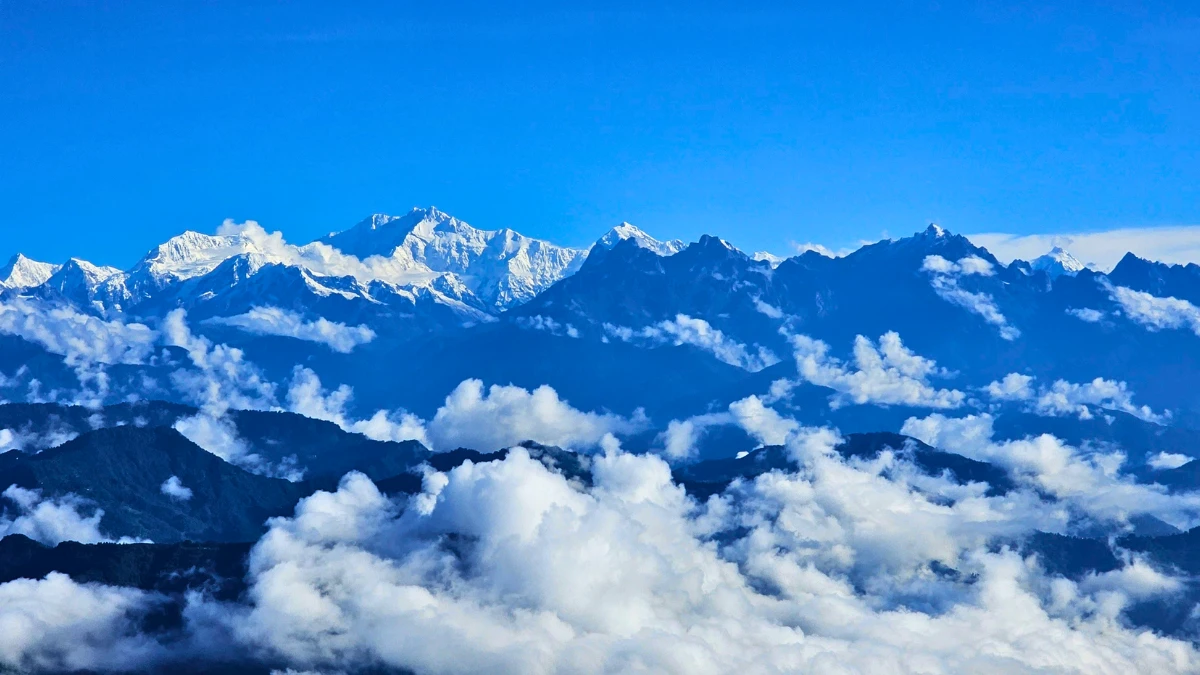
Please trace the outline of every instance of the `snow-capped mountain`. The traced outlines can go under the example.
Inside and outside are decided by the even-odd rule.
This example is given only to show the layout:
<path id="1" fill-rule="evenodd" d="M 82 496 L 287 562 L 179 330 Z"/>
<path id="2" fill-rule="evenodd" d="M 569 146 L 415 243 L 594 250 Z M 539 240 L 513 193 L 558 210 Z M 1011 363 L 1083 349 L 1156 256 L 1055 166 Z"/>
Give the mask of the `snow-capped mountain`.
<path id="1" fill-rule="evenodd" d="M 32 260 L 24 255 L 18 253 L 11 258 L 7 264 L 0 268 L 0 288 L 22 290 L 42 285 L 55 273 L 59 270 L 61 266 Z"/>
<path id="2" fill-rule="evenodd" d="M 431 207 L 414 209 L 404 216 L 374 215 L 346 231 L 329 235 L 317 241 L 360 259 L 380 258 L 392 261 L 402 269 L 425 270 L 456 275 L 468 289 L 486 305 L 501 310 L 527 301 L 555 282 L 577 270 L 586 256 L 586 250 L 558 246 L 545 241 L 527 237 L 511 229 L 481 230 Z"/>
<path id="3" fill-rule="evenodd" d="M 101 308 L 111 304 L 110 293 L 105 286 L 107 281 L 122 278 L 122 271 L 116 268 L 105 266 L 97 266 L 87 261 L 76 258 L 71 258 L 54 272 L 44 283 L 34 288 L 42 294 L 63 299 L 82 306 L 91 306 Z"/>
<path id="4" fill-rule="evenodd" d="M 1065 275 L 1074 276 L 1087 267 L 1061 247 L 1056 246 L 1049 252 L 1029 262 L 1031 269 L 1045 271 L 1053 279 Z"/>
<path id="5" fill-rule="evenodd" d="M 620 242 L 627 240 L 632 240 L 640 247 L 653 252 L 660 256 L 670 256 L 684 249 L 687 245 L 680 240 L 660 241 L 654 238 L 635 226 L 627 222 L 623 222 L 607 233 L 597 241 L 595 245 L 607 249 L 611 249 Z"/>

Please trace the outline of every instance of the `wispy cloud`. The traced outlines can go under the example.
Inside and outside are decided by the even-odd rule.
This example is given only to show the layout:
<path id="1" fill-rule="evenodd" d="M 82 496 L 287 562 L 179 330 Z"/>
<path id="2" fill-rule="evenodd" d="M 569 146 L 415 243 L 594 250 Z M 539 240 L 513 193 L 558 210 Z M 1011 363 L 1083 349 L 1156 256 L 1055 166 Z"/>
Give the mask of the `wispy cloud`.
<path id="1" fill-rule="evenodd" d="M 985 247 L 999 259 L 1006 262 L 1016 259 L 1032 259 L 1044 254 L 1056 245 L 1069 250 L 1075 257 L 1102 270 L 1111 270 L 1126 253 L 1131 252 L 1143 258 L 1174 264 L 1200 262 L 1200 225 L 1170 227 L 1128 228 L 1086 233 L 1047 233 L 1023 235 L 1004 233 L 983 233 L 966 235 L 974 244 Z"/>

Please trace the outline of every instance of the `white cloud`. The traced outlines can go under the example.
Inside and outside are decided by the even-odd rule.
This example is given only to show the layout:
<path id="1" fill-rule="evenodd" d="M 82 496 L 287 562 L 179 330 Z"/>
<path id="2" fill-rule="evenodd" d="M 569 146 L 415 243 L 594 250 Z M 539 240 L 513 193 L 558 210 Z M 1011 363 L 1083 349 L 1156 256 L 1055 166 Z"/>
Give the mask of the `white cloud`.
<path id="1" fill-rule="evenodd" d="M 282 336 L 324 344 L 338 353 L 349 353 L 357 346 L 371 342 L 376 336 L 373 330 L 364 325 L 352 326 L 319 318 L 314 321 L 306 321 L 297 313 L 279 308 L 267 306 L 253 308 L 240 316 L 209 318 L 206 322 L 236 327 L 252 334 Z"/>
<path id="2" fill-rule="evenodd" d="M 103 606 L 86 605 L 71 589 L 15 602 L 0 585 L 0 623 L 33 627 L 0 638 L 2 654 L 64 653 L 30 644 L 137 645 L 121 651 L 125 670 L 145 670 L 168 648 L 195 663 L 198 647 L 222 658 L 254 653 L 282 672 L 385 670 L 449 673 L 661 672 L 665 673 L 902 672 L 1191 672 L 1200 655 L 1190 643 L 1127 627 L 1122 610 L 1137 600 L 1174 597 L 1185 582 L 1135 557 L 1118 570 L 1073 580 L 1046 576 L 1036 558 L 1023 559 L 1001 543 L 1041 530 L 1072 532 L 1080 515 L 1118 520 L 1138 512 L 1196 514 L 1200 501 L 1125 482 L 1109 459 L 1086 457 L 1048 437 L 998 444 L 991 440 L 990 418 L 909 420 L 962 454 L 991 459 L 1018 479 L 1018 487 L 1003 495 L 988 494 L 988 487 L 920 473 L 902 449 L 848 462 L 835 451 L 842 438 L 832 429 L 802 428 L 749 397 L 720 415 L 782 442 L 799 468 L 736 481 L 723 494 L 698 504 L 673 482 L 670 466 L 654 455 L 628 455 L 608 433 L 596 441 L 602 451 L 589 457 L 592 485 L 568 480 L 516 447 L 504 460 L 464 464 L 446 473 L 426 473 L 423 493 L 406 500 L 389 500 L 363 474 L 348 474 L 335 492 L 319 492 L 299 502 L 292 518 L 275 518 L 250 554 L 246 595 L 236 603 L 217 603 L 194 594 L 185 613 L 191 633 L 159 646 L 135 635 L 130 620 L 148 611 L 136 590 Z M 93 618 L 101 624 L 69 644 L 53 627 Z M 73 667 L 103 670 L 112 651 L 81 652 Z M 42 626 L 27 615 L 68 617 Z M 124 590 L 88 587 L 101 595 Z M 495 416 L 466 418 L 487 425 Z M 934 561 L 958 573 L 938 573 Z"/>
<path id="3" fill-rule="evenodd" d="M 1113 301 L 1119 304 L 1124 312 L 1130 319 L 1152 331 L 1167 329 L 1187 329 L 1200 336 L 1200 309 L 1186 300 L 1170 297 L 1160 297 L 1144 292 L 1104 283 Z"/>
<path id="4" fill-rule="evenodd" d="M 1150 457 L 1147 462 L 1150 467 L 1157 470 L 1172 469 L 1178 468 L 1190 462 L 1194 458 L 1178 453 L 1169 453 L 1164 451 Z"/>
<path id="5" fill-rule="evenodd" d="M 193 335 L 187 324 L 185 311 L 177 308 L 163 319 L 162 328 L 166 344 L 185 349 L 194 368 L 176 370 L 171 375 L 173 386 L 191 402 L 202 407 L 205 413 L 212 417 L 220 417 L 229 409 L 262 409 L 274 407 L 275 399 L 274 386 L 253 363 L 246 360 L 242 351 L 223 344 L 215 345 L 205 337 Z"/>
<path id="6" fill-rule="evenodd" d="M 554 335 L 565 336 L 576 338 L 580 336 L 579 331 L 572 324 L 568 323 L 564 325 L 552 318 L 540 315 L 526 317 L 518 317 L 516 320 L 517 325 L 525 329 L 546 331 Z"/>
<path id="7" fill-rule="evenodd" d="M 81 386 L 71 403 L 93 407 L 101 405 L 109 393 L 109 381 L 106 366 L 114 364 L 142 364 L 152 360 L 158 333 L 143 324 L 127 323 L 117 320 L 107 321 L 81 313 L 68 306 L 57 306 L 41 301 L 17 297 L 0 301 L 0 333 L 13 335 L 39 345 L 51 353 L 61 355 L 65 364 L 73 369 Z"/>
<path id="8" fill-rule="evenodd" d="M 35 430 L 30 424 L 18 429 L 0 429 L 0 452 L 11 450 L 17 450 L 34 453 L 50 448 L 56 447 L 77 437 L 78 433 L 74 429 L 52 422 L 45 429 Z"/>
<path id="9" fill-rule="evenodd" d="M 177 501 L 187 501 L 191 499 L 193 495 L 193 491 L 189 488 L 183 485 L 178 476 L 172 475 L 161 484 L 160 489 L 162 493 Z"/>
<path id="10" fill-rule="evenodd" d="M 597 446 L 605 434 L 624 435 L 639 432 L 648 425 L 640 408 L 631 419 L 608 413 L 582 412 L 560 399 L 554 389 L 545 385 L 530 391 L 514 386 L 493 385 L 486 392 L 481 380 L 464 380 L 451 392 L 428 425 L 427 434 L 434 450 L 442 451 L 465 447 L 485 452 L 498 450 L 527 440 L 573 449 L 584 449 Z"/>
<path id="11" fill-rule="evenodd" d="M 697 445 L 706 431 L 713 426 L 736 425 L 757 441 L 759 445 L 781 445 L 801 427 L 795 420 L 783 416 L 767 405 L 771 400 L 752 395 L 729 404 L 726 411 L 713 412 L 695 416 L 682 420 L 672 420 L 665 431 L 659 434 L 657 441 L 661 446 L 663 455 L 671 459 L 688 459 L 697 453 Z"/>
<path id="12" fill-rule="evenodd" d="M 751 396 L 730 404 L 729 411 L 734 421 L 762 445 L 781 445 L 801 427 L 795 420 L 784 417 L 773 409 L 765 406 L 762 400 L 756 396 Z"/>
<path id="13" fill-rule="evenodd" d="M 677 346 L 687 344 L 712 353 L 718 360 L 755 373 L 779 362 L 779 358 L 768 349 L 758 345 L 754 353 L 745 345 L 731 339 L 718 329 L 712 327 L 707 321 L 678 313 L 674 319 L 663 321 L 636 331 L 627 327 L 604 324 L 605 331 L 610 335 L 627 342 L 641 339 L 660 344 L 671 343 Z"/>
<path id="14" fill-rule="evenodd" d="M 63 356 L 66 363 L 71 366 L 83 364 L 142 364 L 153 353 L 158 336 L 156 331 L 142 324 L 117 321 L 106 321 L 78 312 L 70 307 L 55 307 L 42 302 L 18 297 L 0 301 L 0 333 L 11 334 L 40 345 L 50 352 Z"/>
<path id="15" fill-rule="evenodd" d="M 1001 380 L 990 383 L 985 389 L 991 398 L 998 400 L 1028 400 L 1034 397 L 1035 393 L 1032 384 L 1034 377 L 1018 373 L 1010 373 Z"/>
<path id="16" fill-rule="evenodd" d="M 195 415 L 179 418 L 173 426 L 175 430 L 202 449 L 232 464 L 256 474 L 281 478 L 295 482 L 303 479 L 304 469 L 295 465 L 293 456 L 276 465 L 270 462 L 252 450 L 245 440 L 241 438 L 233 421 L 227 416 L 217 416 L 201 411 Z M 168 495 L 166 484 L 163 485 L 163 492 Z"/>
<path id="17" fill-rule="evenodd" d="M 898 333 L 888 332 L 880 338 L 878 347 L 865 337 L 857 336 L 854 346 L 854 368 L 829 354 L 829 346 L 822 341 L 803 335 L 792 336 L 799 376 L 807 382 L 834 389 L 837 393 L 831 399 L 831 405 L 838 406 L 850 402 L 855 404 L 904 405 L 947 409 L 961 406 L 966 396 L 957 390 L 935 388 L 929 382 L 929 377 L 949 375 L 932 360 L 923 358 L 904 347 Z"/>
<path id="18" fill-rule="evenodd" d="M 346 409 L 353 396 L 352 388 L 347 385 L 342 385 L 330 392 L 325 391 L 318 376 L 310 369 L 300 366 L 295 366 L 287 394 L 288 410 L 313 418 L 333 422 L 346 431 L 362 434 L 374 440 L 385 441 L 397 441 L 416 440 L 428 447 L 429 443 L 426 434 L 423 421 L 416 416 L 403 411 L 391 412 L 379 409 L 370 418 L 363 420 L 352 420 Z"/>
<path id="19" fill-rule="evenodd" d="M 385 257 L 377 255 L 362 259 L 346 254 L 324 243 L 315 242 L 302 246 L 294 246 L 285 241 L 281 232 L 267 233 L 257 222 L 249 221 L 239 224 L 227 219 L 217 231 L 220 236 L 241 235 L 251 241 L 256 248 L 269 258 L 289 265 L 303 267 L 319 275 L 341 277 L 350 276 L 365 284 L 377 280 L 399 285 L 419 284 L 423 286 L 439 275 L 425 265 L 405 256 Z"/>
<path id="20" fill-rule="evenodd" d="M 1132 402 L 1133 394 L 1124 382 L 1098 378 L 1086 383 L 1073 383 L 1059 379 L 1048 387 L 1042 386 L 1035 391 L 1032 385 L 1035 377 L 1011 372 L 1003 380 L 990 383 L 985 390 L 993 400 L 1014 401 L 1027 401 L 1029 410 L 1039 415 L 1050 416 L 1078 415 L 1082 419 L 1091 419 L 1093 407 L 1125 412 L 1147 421 L 1162 424 L 1170 418 L 1169 410 L 1157 414 L 1148 406 L 1137 406 Z"/>
<path id="21" fill-rule="evenodd" d="M 100 532 L 99 525 L 104 513 L 102 509 L 91 507 L 88 501 L 74 494 L 68 494 L 55 498 L 44 498 L 41 490 L 22 488 L 12 484 L 0 494 L 16 506 L 15 514 L 7 511 L 0 515 L 0 538 L 9 534 L 21 534 L 52 547 L 63 541 L 75 541 L 83 543 L 111 542 L 115 540 Z M 80 510 L 91 511 L 90 516 L 81 515 Z M 135 540 L 122 537 L 121 543 Z"/>
<path id="22" fill-rule="evenodd" d="M 774 319 L 781 319 L 785 317 L 784 312 L 779 308 L 762 301 L 758 296 L 753 299 L 756 311 Z"/>
<path id="23" fill-rule="evenodd" d="M 76 583 L 66 575 L 55 572 L 40 580 L 20 579 L 0 584 L 0 651 L 0 668 L 21 672 L 129 671 L 142 669 L 166 655 L 166 650 L 151 639 L 137 633 L 134 618 L 145 614 L 158 602 L 153 596 L 135 589 Z"/>
<path id="24" fill-rule="evenodd" d="M 1066 313 L 1088 323 L 1097 323 L 1103 319 L 1104 313 L 1098 310 L 1089 308 L 1067 308 Z"/>
<path id="25" fill-rule="evenodd" d="M 1180 226 L 1175 227 L 1126 228 L 1099 232 L 1022 235 L 998 233 L 986 233 L 966 235 L 971 242 L 987 249 L 999 259 L 1006 262 L 1015 259 L 1031 260 L 1044 254 L 1056 246 L 1070 250 L 1078 259 L 1094 264 L 1103 270 L 1111 270 L 1128 251 L 1144 258 L 1178 264 L 1200 261 L 1200 226 Z"/>
<path id="26" fill-rule="evenodd" d="M 1062 504 L 1080 516 L 1104 523 L 1125 523 L 1132 515 L 1151 514 L 1184 530 L 1200 523 L 1200 493 L 1169 494 L 1162 486 L 1139 484 L 1119 472 L 1126 458 L 1121 452 L 1083 452 L 1048 434 L 1011 441 L 993 441 L 993 418 L 987 414 L 953 418 L 934 413 L 926 418 L 909 418 L 900 432 L 946 451 L 995 464 L 1006 469 L 1021 483 L 1035 487 L 1057 497 Z"/>
<path id="27" fill-rule="evenodd" d="M 990 262 L 976 256 L 970 256 L 955 263 L 937 255 L 931 255 L 924 258 L 921 270 L 930 273 L 930 282 L 935 291 L 943 300 L 959 306 L 982 317 L 986 322 L 997 327 L 1002 338 L 1010 341 L 1020 336 L 1020 330 L 1008 323 L 990 294 L 970 292 L 960 286 L 959 279 L 963 276 L 991 276 L 995 273 Z"/>

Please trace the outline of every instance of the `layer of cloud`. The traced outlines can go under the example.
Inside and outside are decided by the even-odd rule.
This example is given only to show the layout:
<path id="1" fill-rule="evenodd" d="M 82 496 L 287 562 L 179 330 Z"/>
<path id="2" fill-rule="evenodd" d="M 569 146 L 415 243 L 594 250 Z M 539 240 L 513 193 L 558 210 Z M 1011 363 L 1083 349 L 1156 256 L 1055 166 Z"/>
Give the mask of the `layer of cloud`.
<path id="1" fill-rule="evenodd" d="M 603 451 L 590 457 L 592 484 L 569 480 L 517 447 L 502 459 L 426 474 L 421 495 L 391 500 L 362 474 L 347 474 L 335 492 L 319 492 L 299 502 L 293 517 L 274 519 L 249 556 L 248 591 L 237 603 L 220 603 L 193 594 L 184 613 L 189 631 L 172 646 L 179 659 L 255 657 L 293 673 L 393 669 L 422 673 L 725 672 L 936 672 L 1191 672 L 1200 656 L 1190 644 L 1128 627 L 1121 613 L 1138 600 L 1175 597 L 1186 584 L 1143 559 L 1131 558 L 1120 569 L 1070 580 L 1045 574 L 1038 561 L 1000 544 L 1040 530 L 1072 532 L 1081 516 L 1118 521 L 1134 513 L 1196 515 L 1196 500 L 1126 483 L 1106 459 L 1092 460 L 1046 437 L 999 445 L 991 440 L 990 417 L 913 419 L 910 426 L 953 451 L 993 460 L 1021 480 L 1017 488 L 1003 495 L 918 471 L 904 451 L 885 450 L 873 459 L 845 460 L 835 449 L 842 439 L 834 430 L 802 427 L 750 396 L 723 413 L 766 442 L 781 441 L 797 468 L 735 482 L 724 494 L 698 504 L 673 482 L 670 466 L 656 456 L 627 454 L 610 434 L 597 441 Z M 147 595 L 125 589 L 83 587 L 110 601 L 111 611 L 96 611 L 90 633 L 71 610 L 81 590 L 56 576 L 63 589 L 28 602 L 9 602 L 5 593 L 33 588 L 0 584 L 0 612 L 67 618 L 25 631 L 4 659 L 27 659 L 50 652 L 35 645 L 54 636 L 54 625 L 74 626 L 82 644 L 105 644 L 104 650 L 81 652 L 74 667 L 143 669 L 164 659 L 162 647 L 136 633 L 135 620 L 152 609 Z"/>
<path id="2" fill-rule="evenodd" d="M 1187 329 L 1200 336 L 1200 309 L 1186 300 L 1170 297 L 1161 297 L 1124 287 L 1105 284 L 1110 296 L 1121 308 L 1127 317 L 1151 331 L 1170 329 Z"/>
<path id="3" fill-rule="evenodd" d="M 644 341 L 654 344 L 690 345 L 711 353 L 719 360 L 754 373 L 779 362 L 779 358 L 767 348 L 760 346 L 753 349 L 730 338 L 703 319 L 695 318 L 679 313 L 674 318 L 637 330 L 605 323 L 604 328 L 608 335 L 627 342 Z"/>
<path id="4" fill-rule="evenodd" d="M 1020 336 L 1020 331 L 1009 323 L 990 294 L 971 292 L 961 287 L 960 278 L 964 276 L 992 276 L 994 272 L 991 263 L 977 256 L 970 256 L 953 263 L 938 255 L 930 255 L 925 258 L 922 265 L 922 270 L 930 274 L 930 282 L 935 291 L 943 300 L 959 306 L 982 317 L 986 322 L 997 327 L 1002 338 L 1011 341 Z"/>
<path id="5" fill-rule="evenodd" d="M 240 316 L 210 318 L 205 322 L 232 326 L 253 334 L 289 337 L 322 344 L 339 353 L 350 353 L 355 347 L 371 342 L 377 335 L 366 325 L 352 326 L 319 318 L 314 321 L 305 321 L 302 316 L 294 312 L 275 307 L 255 307 Z"/>
<path id="6" fill-rule="evenodd" d="M 79 312 L 68 306 L 53 306 L 46 303 L 18 297 L 0 301 L 0 333 L 14 335 L 40 345 L 49 352 L 63 356 L 66 363 L 71 366 L 83 364 L 143 364 L 154 351 L 158 333 L 144 324 L 104 320 Z"/>
<path id="7" fill-rule="evenodd" d="M 159 602 L 155 597 L 135 589 L 76 583 L 64 574 L 52 573 L 40 580 L 22 579 L 0 584 L 0 624 L 4 629 L 0 634 L 0 668 L 17 672 L 130 671 L 142 669 L 157 661 L 166 654 L 166 649 L 152 639 L 138 633 L 136 619 L 151 611 Z"/>
<path id="8" fill-rule="evenodd" d="M 1181 226 L 1176 227 L 1127 228 L 1099 232 L 1021 235 L 998 233 L 986 233 L 966 235 L 971 242 L 987 249 L 1000 260 L 1008 262 L 1014 259 L 1031 260 L 1046 253 L 1056 246 L 1069 250 L 1077 258 L 1102 270 L 1111 270 L 1128 251 L 1141 257 L 1168 263 L 1183 264 L 1200 261 L 1200 226 Z"/>
<path id="9" fill-rule="evenodd" d="M 1198 656 L 1188 644 L 1121 627 L 1118 613 L 1134 599 L 1175 594 L 1180 583 L 1143 563 L 1077 582 L 1043 577 L 1036 562 L 986 543 L 1057 519 L 1030 491 L 999 498 L 933 478 L 919 490 L 905 481 L 902 461 L 892 454 L 868 464 L 847 464 L 832 451 L 837 434 L 808 428 L 791 434 L 788 448 L 804 469 L 793 474 L 774 472 L 734 487 L 728 496 L 697 506 L 672 483 L 669 466 L 651 456 L 627 455 L 614 446 L 593 458 L 593 488 L 572 484 L 517 448 L 503 461 L 464 465 L 427 482 L 426 492 L 405 505 L 387 500 L 363 475 L 351 474 L 334 493 L 319 493 L 301 503 L 294 518 L 276 519 L 250 556 L 250 607 L 224 615 L 235 639 L 298 669 L 353 669 L 379 665 L 418 672 L 759 672 L 909 672 L 916 663 L 928 672 L 1018 672 L 1054 668 L 1064 672 L 1187 672 Z M 931 559 L 961 571 L 953 577 L 929 574 Z M 719 532 L 732 537 L 721 547 L 710 542 Z"/>
<path id="10" fill-rule="evenodd" d="M 1169 494 L 1162 486 L 1139 484 L 1120 472 L 1126 458 L 1122 452 L 1085 451 L 1071 446 L 1049 434 L 1008 441 L 993 441 L 993 417 L 986 414 L 952 418 L 935 413 L 925 418 L 911 418 L 903 424 L 902 432 L 941 449 L 1005 468 L 1018 481 L 1054 496 L 1066 508 L 1071 509 L 1073 518 L 1106 524 L 1125 524 L 1133 515 L 1150 514 L 1185 531 L 1200 523 L 1200 493 Z"/>
<path id="11" fill-rule="evenodd" d="M 929 383 L 929 377 L 949 375 L 942 369 L 938 368 L 933 360 L 923 358 L 905 347 L 897 333 L 889 332 L 880 337 L 878 346 L 863 336 L 857 336 L 854 346 L 854 364 L 848 364 L 830 355 L 828 344 L 805 335 L 792 336 L 792 342 L 800 378 L 810 383 L 834 389 L 837 393 L 831 399 L 831 405 L 835 407 L 849 403 L 860 404 L 899 405 L 945 409 L 960 407 L 966 398 L 963 392 L 951 389 L 938 389 Z"/>

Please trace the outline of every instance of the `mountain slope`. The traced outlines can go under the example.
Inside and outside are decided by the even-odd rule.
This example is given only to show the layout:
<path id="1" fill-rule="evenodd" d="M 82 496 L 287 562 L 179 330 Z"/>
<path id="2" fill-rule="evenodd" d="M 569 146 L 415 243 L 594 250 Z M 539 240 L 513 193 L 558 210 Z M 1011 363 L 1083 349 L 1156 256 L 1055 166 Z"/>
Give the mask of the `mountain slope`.
<path id="1" fill-rule="evenodd" d="M 75 494 L 105 510 L 99 526 L 102 532 L 113 537 L 149 538 L 159 543 L 190 539 L 196 541 L 252 541 L 262 534 L 266 518 L 289 513 L 297 500 L 312 491 L 307 485 L 255 475 L 232 465 L 196 446 L 173 429 L 162 427 L 143 428 L 124 426 L 88 432 L 62 445 L 34 455 L 11 451 L 0 456 L 0 484 L 42 490 L 43 499 Z M 163 484 L 174 475 L 192 496 L 183 501 L 165 493 Z"/>

